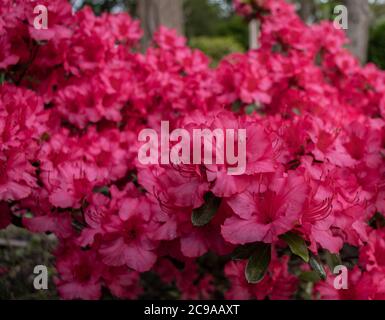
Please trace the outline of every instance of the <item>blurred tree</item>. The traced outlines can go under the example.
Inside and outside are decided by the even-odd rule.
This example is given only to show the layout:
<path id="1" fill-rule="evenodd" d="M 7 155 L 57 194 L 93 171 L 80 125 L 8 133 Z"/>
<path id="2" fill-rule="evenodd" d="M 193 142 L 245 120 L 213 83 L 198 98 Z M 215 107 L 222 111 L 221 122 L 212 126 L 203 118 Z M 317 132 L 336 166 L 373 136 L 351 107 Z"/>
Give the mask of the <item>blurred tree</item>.
<path id="1" fill-rule="evenodd" d="M 144 46 L 147 46 L 152 34 L 160 24 L 176 28 L 179 32 L 184 31 L 187 38 L 191 41 L 197 37 L 202 37 L 215 38 L 214 41 L 220 48 L 217 52 L 233 52 L 235 47 L 244 50 L 248 48 L 248 27 L 244 20 L 234 12 L 232 5 L 232 0 L 71 0 L 75 9 L 79 9 L 85 5 L 90 5 L 98 15 L 105 11 L 111 12 L 128 11 L 133 16 L 141 18 L 143 27 L 145 34 Z M 203 39 L 199 39 L 194 43 L 205 43 L 201 48 L 204 52 L 208 47 Z M 206 53 L 210 55 L 214 50 L 209 49 Z M 219 54 L 215 53 L 213 58 L 216 60 Z M 224 44 L 218 44 L 222 38 Z M 223 48 L 227 45 L 227 50 Z"/>
<path id="2" fill-rule="evenodd" d="M 137 5 L 138 5 L 137 12 L 142 22 L 142 27 L 144 31 L 144 46 L 146 47 L 151 40 L 154 33 L 159 27 L 161 25 L 174 29 L 176 29 L 179 34 L 184 34 L 184 28 L 183 9 L 182 0 L 140 0 Z"/>
<path id="3" fill-rule="evenodd" d="M 185 27 L 186 31 L 186 35 L 191 38 L 191 37 L 204 36 L 213 36 L 218 34 L 219 25 L 221 21 L 221 9 L 219 5 L 211 3 L 206 0 L 184 0 L 184 10 L 186 26 Z"/>
<path id="4" fill-rule="evenodd" d="M 305 22 L 309 23 L 313 21 L 316 14 L 316 4 L 314 0 L 300 0 L 299 2 L 300 4 L 299 13 L 301 17 Z"/>
<path id="5" fill-rule="evenodd" d="M 371 18 L 371 14 L 368 0 L 343 0 L 343 4 L 347 7 L 348 11 L 349 19 L 349 27 L 347 31 L 347 34 L 351 42 L 349 46 L 350 50 L 359 58 L 362 63 L 364 63 L 367 61 L 367 57 L 369 37 L 369 31 Z"/>
<path id="6" fill-rule="evenodd" d="M 372 17 L 375 22 L 380 21 L 385 19 L 385 1 L 383 0 L 370 0 L 369 2 L 372 10 L 371 10 L 373 15 Z"/>
<path id="7" fill-rule="evenodd" d="M 306 22 L 323 20 L 324 19 L 334 19 L 334 8 L 338 5 L 342 4 L 346 6 L 348 10 L 349 20 L 349 27 L 346 32 L 351 42 L 349 48 L 360 60 L 363 64 L 367 61 L 367 57 L 369 38 L 369 31 L 374 17 L 381 17 L 385 12 L 384 0 L 302 0 L 295 0 L 299 5 L 299 12 L 301 16 Z"/>
<path id="8" fill-rule="evenodd" d="M 240 16 L 236 15 L 231 5 L 231 0 L 184 0 L 185 26 L 186 34 L 189 39 L 193 39 L 195 37 L 211 37 L 232 38 L 244 49 L 248 48 L 248 28 L 247 24 Z"/>
<path id="9" fill-rule="evenodd" d="M 136 12 L 137 0 L 71 0 L 72 5 L 75 9 L 79 9 L 84 6 L 87 5 L 91 6 L 96 14 L 99 15 L 103 12 L 120 12 L 124 11 L 129 12 L 134 16 Z"/>

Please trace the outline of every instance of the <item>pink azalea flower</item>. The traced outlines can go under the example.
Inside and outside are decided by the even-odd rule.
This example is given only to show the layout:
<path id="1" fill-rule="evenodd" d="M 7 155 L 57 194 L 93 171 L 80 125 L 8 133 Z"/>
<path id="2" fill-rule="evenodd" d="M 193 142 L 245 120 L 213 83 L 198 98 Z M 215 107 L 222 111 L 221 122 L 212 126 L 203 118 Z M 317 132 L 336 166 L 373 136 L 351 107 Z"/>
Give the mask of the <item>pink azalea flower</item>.
<path id="1" fill-rule="evenodd" d="M 277 240 L 279 235 L 286 233 L 295 227 L 299 222 L 300 217 L 307 195 L 308 189 L 302 177 L 291 174 L 285 177 L 274 177 L 266 184 L 256 182 L 249 190 L 228 200 L 228 204 L 234 211 L 235 215 L 227 219 L 222 227 L 222 234 L 227 241 L 234 244 L 243 244 L 261 241 L 269 243 Z"/>
<path id="2" fill-rule="evenodd" d="M 103 269 L 103 265 L 96 259 L 97 257 L 95 251 L 82 251 L 75 247 L 71 247 L 61 248 L 61 251 L 58 251 L 59 258 L 55 264 L 59 274 L 55 281 L 60 295 L 65 299 L 73 300 L 73 299 L 96 300 L 101 298 L 101 278 Z"/>
<path id="3" fill-rule="evenodd" d="M 120 204 L 118 208 L 119 215 L 111 216 L 109 223 L 103 225 L 106 231 L 102 239 L 102 243 L 99 251 L 105 264 L 112 266 L 121 266 L 125 265 L 137 271 L 142 272 L 149 271 L 156 261 L 156 255 L 154 252 L 158 243 L 150 238 L 158 225 L 151 223 L 151 213 L 149 209 L 150 205 L 146 198 L 125 198 Z"/>

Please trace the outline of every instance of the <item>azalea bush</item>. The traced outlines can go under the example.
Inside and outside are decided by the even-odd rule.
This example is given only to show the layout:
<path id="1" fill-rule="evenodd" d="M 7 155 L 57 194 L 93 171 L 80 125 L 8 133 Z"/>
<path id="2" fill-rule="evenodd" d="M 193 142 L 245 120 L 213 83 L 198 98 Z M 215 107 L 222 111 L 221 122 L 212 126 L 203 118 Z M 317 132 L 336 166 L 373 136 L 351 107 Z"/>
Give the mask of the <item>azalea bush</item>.
<path id="1" fill-rule="evenodd" d="M 343 32 L 327 22 L 306 26 L 296 14 L 293 6 L 282 0 L 235 1 L 236 9 L 247 19 L 258 18 L 262 25 L 259 49 L 227 56 L 214 68 L 210 68 L 210 61 L 202 52 L 186 47 L 186 39 L 163 27 L 154 35 L 153 44 L 143 53 L 138 49 L 142 34 L 139 22 L 124 14 L 95 16 L 87 7 L 73 15 L 71 5 L 61 0 L 40 0 L 49 10 L 49 29 L 40 31 L 33 27 L 35 2 L 19 0 L 5 0 L 0 9 L 0 229 L 14 224 L 35 233 L 55 234 L 59 243 L 55 251 L 55 286 L 63 299 L 101 299 L 106 292 L 114 297 L 134 299 L 141 296 L 143 279 L 153 276 L 166 286 L 173 284 L 182 299 L 210 299 L 221 293 L 225 299 L 385 299 L 385 218 L 385 174 L 384 158 L 385 74 L 373 65 L 362 66 L 344 47 L 347 41 Z M 159 131 L 161 120 L 169 120 L 172 128 L 241 128 L 247 131 L 247 165 L 243 175 L 228 175 L 229 163 L 218 165 L 144 165 L 138 162 L 138 133 L 147 127 Z M 333 267 L 339 264 L 349 267 L 348 289 L 338 290 L 334 285 Z"/>

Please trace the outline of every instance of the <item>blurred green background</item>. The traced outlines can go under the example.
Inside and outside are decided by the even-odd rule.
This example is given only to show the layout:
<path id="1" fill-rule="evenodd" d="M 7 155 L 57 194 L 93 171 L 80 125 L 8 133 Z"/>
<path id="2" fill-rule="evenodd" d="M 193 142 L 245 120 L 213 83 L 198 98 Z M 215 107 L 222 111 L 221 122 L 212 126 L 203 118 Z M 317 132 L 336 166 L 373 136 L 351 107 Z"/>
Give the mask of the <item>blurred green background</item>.
<path id="1" fill-rule="evenodd" d="M 183 4 L 184 30 L 191 46 L 200 49 L 213 58 L 215 64 L 224 56 L 233 52 L 242 52 L 248 49 L 248 26 L 242 18 L 236 15 L 232 7 L 231 0 L 176 0 L 184 3 Z M 369 0 L 371 10 L 368 52 L 368 62 L 373 62 L 381 68 L 385 69 L 385 0 Z M 289 0 L 297 5 L 298 11 L 304 20 L 310 23 L 326 19 L 329 20 L 335 17 L 333 11 L 336 5 L 345 3 L 343 1 L 331 0 Z M 138 16 L 137 11 L 138 3 L 145 0 L 71 0 L 75 8 L 80 8 L 86 5 L 90 5 L 98 15 L 103 12 L 110 12 L 129 11 L 131 15 Z"/>

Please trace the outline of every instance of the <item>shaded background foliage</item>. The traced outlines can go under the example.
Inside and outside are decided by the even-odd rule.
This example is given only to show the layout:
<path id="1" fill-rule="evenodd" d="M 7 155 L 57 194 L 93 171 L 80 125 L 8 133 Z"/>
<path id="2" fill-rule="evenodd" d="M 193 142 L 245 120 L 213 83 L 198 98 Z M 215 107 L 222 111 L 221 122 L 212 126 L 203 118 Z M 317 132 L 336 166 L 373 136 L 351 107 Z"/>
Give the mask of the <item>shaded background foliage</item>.
<path id="1" fill-rule="evenodd" d="M 379 66 L 380 68 L 385 69 L 385 19 L 383 19 L 373 26 L 371 30 L 369 46 L 369 55 L 368 59 L 372 62 Z"/>
<path id="2" fill-rule="evenodd" d="M 231 0 L 177 0 L 183 2 L 184 30 L 191 46 L 201 49 L 201 50 L 214 59 L 214 63 L 227 54 L 238 51 L 245 51 L 248 47 L 248 27 L 244 20 L 234 13 L 231 4 Z M 385 0 L 369 0 L 371 9 L 370 24 L 371 24 L 368 51 L 368 61 L 373 62 L 383 69 L 385 68 Z M 334 18 L 334 7 L 340 4 L 344 4 L 347 0 L 289 0 L 297 4 L 298 10 L 303 19 L 309 23 L 327 19 L 330 20 Z M 131 15 L 138 17 L 138 4 L 140 0 L 71 0 L 76 8 L 80 8 L 86 5 L 90 5 L 97 14 L 104 12 L 108 12 L 129 11 Z"/>

